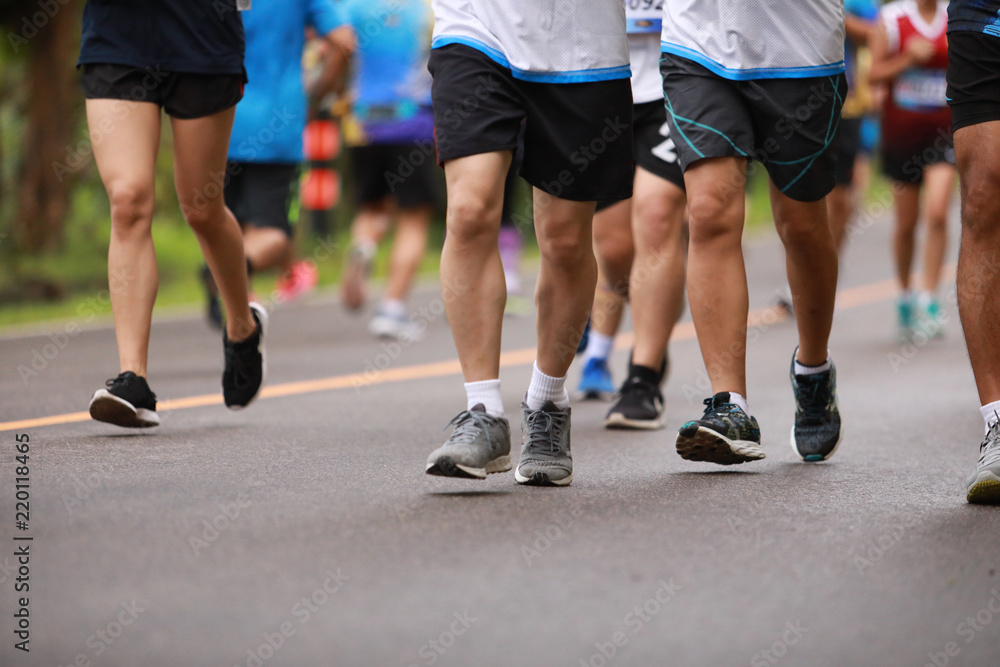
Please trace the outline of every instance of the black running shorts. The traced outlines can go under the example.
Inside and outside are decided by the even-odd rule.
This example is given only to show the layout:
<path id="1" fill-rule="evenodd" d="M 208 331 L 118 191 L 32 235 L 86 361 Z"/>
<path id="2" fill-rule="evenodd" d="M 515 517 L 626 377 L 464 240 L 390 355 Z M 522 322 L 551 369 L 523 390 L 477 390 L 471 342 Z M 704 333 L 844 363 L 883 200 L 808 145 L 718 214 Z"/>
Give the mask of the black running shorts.
<path id="1" fill-rule="evenodd" d="M 630 198 L 633 180 L 631 83 L 629 79 L 564 84 L 529 82 L 514 78 L 510 70 L 500 65 L 478 50 L 457 43 L 431 50 L 429 69 L 433 76 L 432 93 L 438 163 L 467 156 L 497 151 L 515 151 L 521 120 L 525 120 L 524 157 L 519 174 L 532 185 L 554 196 L 574 201 L 591 201 Z"/>
<path id="2" fill-rule="evenodd" d="M 1000 120 L 1000 37 L 980 32 L 964 31 L 955 31 L 948 34 L 947 96 L 952 114 L 952 131 L 975 124 Z"/>
<path id="3" fill-rule="evenodd" d="M 111 99 L 158 104 L 171 117 L 182 119 L 193 119 L 210 116 L 234 106 L 242 99 L 245 76 L 237 74 L 209 74 L 178 72 L 166 72 L 153 68 L 142 69 L 126 65 L 110 64 L 83 64 L 81 80 L 86 99 Z"/>
<path id="4" fill-rule="evenodd" d="M 419 143 L 395 144 L 375 144 L 350 147 L 348 151 L 355 181 L 356 202 L 361 205 L 379 203 L 391 196 L 399 207 L 405 209 L 436 205 L 437 173 L 434 163 L 433 145 L 428 141 L 423 144 Z"/>
<path id="5" fill-rule="evenodd" d="M 230 161 L 227 165 L 227 172 L 224 196 L 226 205 L 233 213 L 240 225 L 250 225 L 255 227 L 279 229 L 291 238 L 293 231 L 289 213 L 299 171 L 298 164 L 236 162 Z"/>
<path id="6" fill-rule="evenodd" d="M 835 160 L 832 146 L 838 127 L 847 84 L 843 74 L 826 77 L 791 79 L 760 79 L 737 81 L 722 78 L 695 62 L 672 54 L 663 54 L 661 61 L 666 108 L 673 138 L 684 170 L 702 158 L 739 157 L 758 160 L 764 165 L 776 187 L 791 199 L 805 202 L 821 200 L 835 186 Z"/>

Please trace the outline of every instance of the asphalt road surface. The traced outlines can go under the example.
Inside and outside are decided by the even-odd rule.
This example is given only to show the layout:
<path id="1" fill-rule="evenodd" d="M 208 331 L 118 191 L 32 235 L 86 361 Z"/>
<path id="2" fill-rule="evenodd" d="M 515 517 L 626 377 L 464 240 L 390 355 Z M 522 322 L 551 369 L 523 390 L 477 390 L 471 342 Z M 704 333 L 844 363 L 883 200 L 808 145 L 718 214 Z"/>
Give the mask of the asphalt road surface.
<path id="1" fill-rule="evenodd" d="M 674 450 L 676 428 L 699 414 L 708 387 L 690 324 L 681 326 L 672 345 L 672 372 L 665 390 L 667 430 L 647 433 L 603 431 L 604 402 L 573 405 L 574 484 L 567 488 L 522 488 L 508 472 L 479 482 L 428 477 L 424 458 L 446 437 L 441 428 L 465 405 L 461 379 L 436 285 L 425 285 L 414 298 L 429 320 L 427 340 L 401 347 L 369 339 L 364 320 L 344 313 L 333 294 L 319 294 L 271 313 L 268 393 L 244 412 L 225 411 L 218 393 L 222 359 L 219 337 L 195 315 L 160 317 L 153 331 L 150 379 L 162 405 L 160 428 L 136 433 L 89 421 L 82 414 L 93 391 L 118 370 L 113 333 L 84 313 L 74 321 L 48 327 L 49 335 L 9 335 L 0 341 L 0 541 L 0 664 L 162 666 L 505 665 L 838 665 L 1000 665 L 1000 509 L 966 505 L 963 483 L 977 458 L 982 425 L 949 280 L 944 305 L 950 320 L 945 339 L 903 347 L 893 340 L 894 309 L 887 222 L 864 219 L 847 252 L 831 350 L 838 367 L 846 438 L 833 460 L 823 464 L 796 463 L 787 440 L 794 410 L 788 375 L 795 326 L 766 309 L 784 284 L 782 251 L 772 234 L 748 241 L 746 253 L 751 279 L 750 405 L 761 426 L 767 460 L 732 468 L 683 461 Z M 505 320 L 503 390 L 508 413 L 514 416 L 533 361 L 533 319 Z M 17 439 L 29 439 L 30 515 L 26 531 L 16 528 Z M 16 649 L 22 596 L 28 600 L 28 653 Z M 617 381 L 625 370 L 628 336 L 613 356 Z M 28 575 L 19 574 L 17 550 L 28 546 Z"/>

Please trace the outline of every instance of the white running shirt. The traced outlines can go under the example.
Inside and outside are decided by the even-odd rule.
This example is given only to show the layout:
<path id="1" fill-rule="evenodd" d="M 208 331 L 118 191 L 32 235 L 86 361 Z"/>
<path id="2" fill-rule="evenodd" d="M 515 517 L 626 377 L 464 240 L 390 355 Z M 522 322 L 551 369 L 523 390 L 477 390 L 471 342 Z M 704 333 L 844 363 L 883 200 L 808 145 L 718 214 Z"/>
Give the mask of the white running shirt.
<path id="1" fill-rule="evenodd" d="M 661 51 L 693 60 L 721 77 L 734 80 L 828 76 L 844 71 L 844 42 L 845 36 L 843 0 L 665 0 L 661 41 Z"/>
<path id="2" fill-rule="evenodd" d="M 435 21 L 432 47 L 436 48 L 450 44 L 464 44 L 480 51 L 502 66 L 511 69 L 514 78 L 535 82 L 572 83 L 630 78 L 629 56 L 625 30 L 625 11 L 621 0 L 432 0 Z"/>
<path id="3" fill-rule="evenodd" d="M 661 75 L 659 70 L 660 50 L 660 39 L 664 0 L 624 0 L 632 76 L 631 83 L 634 104 L 639 104 L 663 99 L 663 88 Z"/>

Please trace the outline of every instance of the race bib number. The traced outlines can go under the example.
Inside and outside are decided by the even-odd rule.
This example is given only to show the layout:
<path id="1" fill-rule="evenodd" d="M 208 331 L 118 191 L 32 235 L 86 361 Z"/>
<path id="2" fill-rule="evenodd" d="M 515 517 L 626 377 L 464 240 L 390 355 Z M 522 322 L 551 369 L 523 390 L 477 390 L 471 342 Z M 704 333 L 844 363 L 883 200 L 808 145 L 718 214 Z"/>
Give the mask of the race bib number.
<path id="1" fill-rule="evenodd" d="M 918 69 L 905 70 L 896 80 L 893 86 L 893 95 L 896 105 L 903 109 L 914 111 L 923 111 L 936 110 L 947 106 L 946 95 L 947 85 L 944 70 Z"/>
<path id="2" fill-rule="evenodd" d="M 625 4 L 627 24 L 627 33 L 632 34 L 660 33 L 662 26 L 663 0 L 625 0 Z"/>

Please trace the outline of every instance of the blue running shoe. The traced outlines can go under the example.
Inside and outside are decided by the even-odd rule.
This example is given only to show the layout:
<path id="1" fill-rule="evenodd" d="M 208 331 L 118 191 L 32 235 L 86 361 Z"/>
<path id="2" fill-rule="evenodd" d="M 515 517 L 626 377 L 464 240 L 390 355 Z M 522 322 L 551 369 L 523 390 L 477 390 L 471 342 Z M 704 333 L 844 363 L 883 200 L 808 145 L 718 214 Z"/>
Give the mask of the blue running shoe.
<path id="1" fill-rule="evenodd" d="M 583 353 L 586 349 L 589 342 L 590 324 L 590 319 L 588 319 L 584 329 L 579 343 L 576 352 L 577 355 Z"/>
<path id="2" fill-rule="evenodd" d="M 616 388 L 613 382 L 606 359 L 590 358 L 586 363 L 579 383 L 578 390 L 585 400 L 601 399 L 606 395 L 614 394 Z"/>

